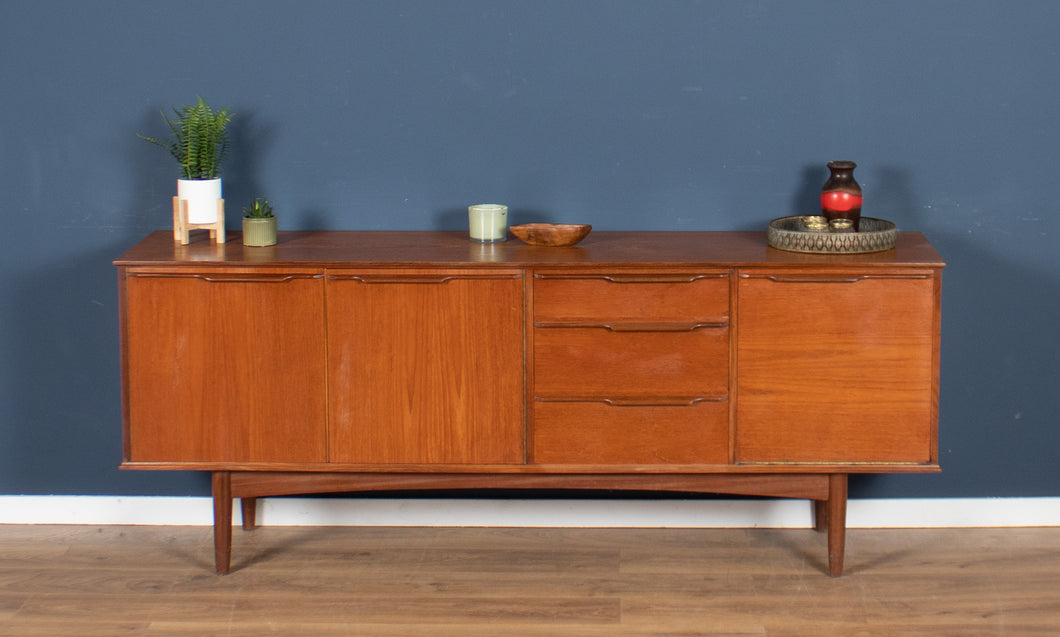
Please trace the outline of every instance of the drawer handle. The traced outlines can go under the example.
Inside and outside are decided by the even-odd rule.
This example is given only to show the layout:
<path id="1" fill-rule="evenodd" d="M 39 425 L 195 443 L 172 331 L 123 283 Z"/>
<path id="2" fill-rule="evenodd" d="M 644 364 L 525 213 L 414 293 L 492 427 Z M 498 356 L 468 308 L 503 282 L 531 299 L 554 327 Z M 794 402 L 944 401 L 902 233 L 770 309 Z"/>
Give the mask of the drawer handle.
<path id="1" fill-rule="evenodd" d="M 609 406 L 618 407 L 688 407 L 707 402 L 723 402 L 727 400 L 727 396 L 697 396 L 695 397 L 570 397 L 535 397 L 535 401 L 549 403 L 603 403 Z"/>
<path id="2" fill-rule="evenodd" d="M 763 278 L 778 283 L 821 283 L 828 284 L 832 283 L 843 284 L 856 283 L 863 280 L 874 279 L 890 279 L 919 280 L 932 278 L 930 274 L 872 274 L 850 275 L 806 274 L 771 275 L 740 274 L 741 278 Z"/>
<path id="3" fill-rule="evenodd" d="M 691 332 L 701 329 L 720 329 L 728 327 L 728 321 L 712 322 L 678 323 L 669 322 L 632 323 L 562 322 L 535 323 L 534 328 L 599 328 L 618 333 L 641 332 Z"/>
<path id="4" fill-rule="evenodd" d="M 556 279 L 603 280 L 614 283 L 652 284 L 667 283 L 691 283 L 703 279 L 728 278 L 728 273 L 696 274 L 606 274 L 600 275 L 566 274 L 558 274 L 536 273 L 534 278 L 541 279 Z"/>
<path id="5" fill-rule="evenodd" d="M 843 276 L 801 275 L 771 275 L 766 278 L 772 281 L 779 283 L 835 283 L 839 284 L 852 283 L 856 283 L 864 279 L 865 275 Z"/>
<path id="6" fill-rule="evenodd" d="M 698 280 L 713 278 L 727 278 L 728 274 L 720 273 L 718 274 L 675 274 L 671 275 L 663 274 L 619 274 L 605 275 L 602 278 L 610 282 L 622 284 L 625 283 L 692 283 Z"/>
<path id="7" fill-rule="evenodd" d="M 135 273 L 131 276 L 141 278 L 196 279 L 211 283 L 283 283 L 295 280 L 305 280 L 320 279 L 323 275 L 317 274 L 242 274 L 160 273 Z"/>
<path id="8" fill-rule="evenodd" d="M 507 280 L 520 278 L 520 274 L 488 275 L 454 275 L 448 274 L 432 275 L 428 274 L 420 275 L 413 275 L 359 274 L 355 275 L 327 274 L 327 280 L 348 280 L 368 284 L 444 284 L 454 280 Z"/>
<path id="9" fill-rule="evenodd" d="M 224 283 L 228 282 L 245 283 L 282 283 L 300 279 L 319 279 L 323 276 L 318 274 L 316 275 L 267 275 L 253 276 L 236 275 L 232 276 L 218 275 L 204 275 L 199 278 L 212 283 Z"/>

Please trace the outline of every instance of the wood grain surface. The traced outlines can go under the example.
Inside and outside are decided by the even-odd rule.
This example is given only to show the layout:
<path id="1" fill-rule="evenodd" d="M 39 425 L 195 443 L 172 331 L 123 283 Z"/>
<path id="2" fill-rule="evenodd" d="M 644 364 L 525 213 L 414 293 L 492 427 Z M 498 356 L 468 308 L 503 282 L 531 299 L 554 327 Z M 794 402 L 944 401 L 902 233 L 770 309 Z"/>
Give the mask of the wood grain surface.
<path id="1" fill-rule="evenodd" d="M 235 531 L 237 555 L 231 575 L 213 576 L 210 527 L 0 526 L 0 635 L 199 635 L 255 636 L 264 635 L 600 636 L 629 635 L 898 635 L 966 636 L 1060 635 L 1060 529 L 850 530 L 846 577 L 826 578 L 822 536 L 810 530 L 577 529 L 264 527 L 251 532 Z"/>

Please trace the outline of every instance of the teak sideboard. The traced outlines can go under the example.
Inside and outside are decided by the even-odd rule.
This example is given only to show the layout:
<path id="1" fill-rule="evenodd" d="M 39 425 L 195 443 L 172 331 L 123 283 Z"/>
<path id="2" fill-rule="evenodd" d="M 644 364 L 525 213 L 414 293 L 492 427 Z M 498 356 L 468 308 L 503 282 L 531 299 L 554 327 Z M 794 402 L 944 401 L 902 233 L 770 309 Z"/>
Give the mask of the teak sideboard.
<path id="1" fill-rule="evenodd" d="M 273 495 L 390 490 L 467 489 L 608 489 L 716 493 L 798 498 L 814 501 L 815 527 L 827 531 L 829 572 L 842 574 L 848 473 L 938 472 L 937 425 L 941 272 L 945 263 L 920 233 L 900 233 L 893 250 L 857 255 L 802 254 L 770 248 L 763 232 L 595 232 L 573 248 L 534 247 L 517 241 L 477 245 L 460 232 L 285 232 L 272 247 L 244 248 L 238 234 L 219 245 L 199 236 L 188 246 L 173 242 L 172 232 L 155 232 L 118 258 L 121 313 L 124 468 L 212 471 L 216 571 L 230 569 L 233 498 L 241 498 L 244 528 L 255 527 L 256 498 Z"/>

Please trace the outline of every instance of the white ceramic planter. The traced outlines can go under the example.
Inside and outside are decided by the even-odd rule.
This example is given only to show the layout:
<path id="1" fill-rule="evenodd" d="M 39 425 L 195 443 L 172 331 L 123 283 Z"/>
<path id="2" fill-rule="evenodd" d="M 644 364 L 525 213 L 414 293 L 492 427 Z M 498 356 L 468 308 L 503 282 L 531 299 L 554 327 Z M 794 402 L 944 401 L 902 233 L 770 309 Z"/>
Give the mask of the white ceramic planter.
<path id="1" fill-rule="evenodd" d="M 177 185 L 178 198 L 183 201 L 187 201 L 188 211 L 187 224 L 208 224 L 218 222 L 218 202 L 222 197 L 222 189 L 221 178 L 207 180 L 178 180 Z"/>

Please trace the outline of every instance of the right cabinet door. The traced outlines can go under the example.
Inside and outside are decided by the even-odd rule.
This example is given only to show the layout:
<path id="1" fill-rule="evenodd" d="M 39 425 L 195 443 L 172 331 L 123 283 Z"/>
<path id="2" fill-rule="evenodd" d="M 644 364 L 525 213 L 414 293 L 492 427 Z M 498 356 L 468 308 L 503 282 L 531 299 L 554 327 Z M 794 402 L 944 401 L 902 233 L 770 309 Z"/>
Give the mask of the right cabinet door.
<path id="1" fill-rule="evenodd" d="M 794 273 L 743 271 L 738 277 L 736 366 L 737 370 L 735 461 L 749 463 L 903 463 L 928 464 L 937 462 L 936 426 L 938 302 L 936 274 L 931 270 L 876 273 L 827 271 Z"/>

